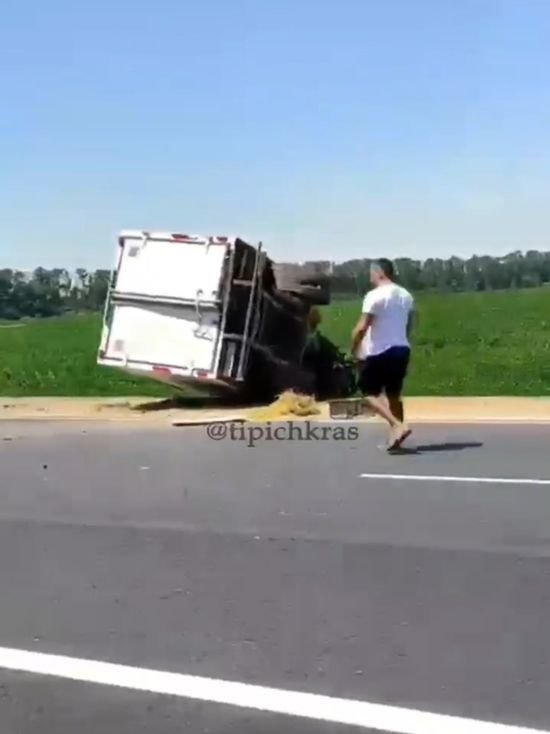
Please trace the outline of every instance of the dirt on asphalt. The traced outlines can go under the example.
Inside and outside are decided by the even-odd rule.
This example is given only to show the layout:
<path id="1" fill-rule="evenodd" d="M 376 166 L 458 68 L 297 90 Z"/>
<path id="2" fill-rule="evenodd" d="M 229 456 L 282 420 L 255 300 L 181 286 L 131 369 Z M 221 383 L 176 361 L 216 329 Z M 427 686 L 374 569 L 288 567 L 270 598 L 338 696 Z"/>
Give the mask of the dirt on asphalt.
<path id="1" fill-rule="evenodd" d="M 148 398 L 121 398 L 117 399 L 99 398 L 18 398 L 0 397 L 0 420 L 65 420 L 134 423 L 140 425 L 181 425 L 234 420 L 253 421 L 258 414 L 253 408 L 215 404 L 202 405 L 172 400 L 152 400 Z M 493 397 L 410 397 L 405 399 L 406 418 L 410 423 L 419 422 L 550 422 L 550 398 Z M 330 420 L 328 403 L 320 403 L 318 415 L 304 416 L 304 420 L 325 421 Z M 354 422 L 376 420 L 369 411 L 361 416 L 353 418 Z M 295 416 L 281 416 L 279 420 L 300 420 Z"/>

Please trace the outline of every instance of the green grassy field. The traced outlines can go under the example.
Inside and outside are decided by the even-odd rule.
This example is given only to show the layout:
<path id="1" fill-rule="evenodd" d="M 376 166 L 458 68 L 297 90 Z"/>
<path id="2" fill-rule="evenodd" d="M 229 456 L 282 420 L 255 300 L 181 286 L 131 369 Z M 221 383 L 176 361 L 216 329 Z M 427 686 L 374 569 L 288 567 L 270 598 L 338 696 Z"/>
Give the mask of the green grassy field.
<path id="1" fill-rule="evenodd" d="M 20 328 L 0 327 L 0 395 L 19 396 L 94 396 L 167 395 L 166 389 L 152 381 L 136 381 L 126 377 L 119 371 L 102 368 L 96 365 L 96 356 L 101 330 L 101 321 L 100 317 L 87 315 L 25 322 Z"/>
<path id="2" fill-rule="evenodd" d="M 418 299 L 420 317 L 407 395 L 550 395 L 550 289 L 476 294 L 424 295 Z M 113 370 L 97 367 L 95 360 L 101 326 L 99 317 L 78 316 L 67 318 L 29 322 L 19 328 L 0 327 L 0 395 L 18 396 L 73 395 L 86 396 L 167 395 L 167 389 L 150 381 L 132 380 Z M 346 350 L 350 331 L 357 317 L 360 304 L 356 302 L 337 301 L 325 310 L 323 329 L 327 335 Z"/>
<path id="3" fill-rule="evenodd" d="M 550 395 L 550 290 L 544 289 L 473 294 L 423 295 L 418 299 L 419 327 L 414 339 L 414 353 L 407 393 L 411 395 L 469 395 L 473 396 L 492 395 Z M 324 328 L 326 335 L 339 343 L 346 343 L 350 327 L 357 317 L 359 303 L 348 303 L 333 304 L 326 314 Z"/>

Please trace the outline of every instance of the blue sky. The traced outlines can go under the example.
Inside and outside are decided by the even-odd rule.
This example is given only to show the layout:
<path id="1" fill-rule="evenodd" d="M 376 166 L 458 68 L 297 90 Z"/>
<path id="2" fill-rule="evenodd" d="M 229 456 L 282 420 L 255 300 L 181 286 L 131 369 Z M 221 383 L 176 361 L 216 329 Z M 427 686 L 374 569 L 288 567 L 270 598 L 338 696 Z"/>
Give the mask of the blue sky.
<path id="1" fill-rule="evenodd" d="M 4 266 L 110 266 L 116 234 L 124 227 L 238 235 L 263 242 L 276 259 L 341 259 L 382 255 L 419 257 L 501 253 L 517 249 L 550 249 L 550 3 L 545 0 L 151 0 L 96 0 L 92 2 L 22 0 L 6 6 L 0 26 L 0 262 Z"/>

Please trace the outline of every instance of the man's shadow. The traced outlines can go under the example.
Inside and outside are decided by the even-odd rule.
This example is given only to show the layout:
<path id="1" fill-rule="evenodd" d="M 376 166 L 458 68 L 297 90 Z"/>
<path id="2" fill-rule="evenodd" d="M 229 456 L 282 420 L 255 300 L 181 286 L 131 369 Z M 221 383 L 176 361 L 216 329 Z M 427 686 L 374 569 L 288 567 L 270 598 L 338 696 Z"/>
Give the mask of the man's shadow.
<path id="1" fill-rule="evenodd" d="M 444 442 L 440 443 L 437 443 L 418 445 L 414 447 L 401 447 L 391 451 L 392 455 L 417 455 L 427 453 L 433 453 L 451 451 L 460 451 L 468 449 L 479 448 L 483 446 L 483 442 Z"/>

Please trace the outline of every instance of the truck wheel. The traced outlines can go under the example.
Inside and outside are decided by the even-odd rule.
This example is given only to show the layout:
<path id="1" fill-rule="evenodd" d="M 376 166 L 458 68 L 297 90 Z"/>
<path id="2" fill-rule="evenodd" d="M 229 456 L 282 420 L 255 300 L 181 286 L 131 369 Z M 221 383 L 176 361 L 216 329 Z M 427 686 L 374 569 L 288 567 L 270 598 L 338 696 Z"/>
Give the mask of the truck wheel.
<path id="1" fill-rule="evenodd" d="M 283 292 L 287 292 L 308 301 L 312 305 L 328 305 L 330 302 L 330 280 L 327 276 L 315 271 L 314 267 L 300 266 L 289 264 L 274 264 L 274 273 L 277 289 Z"/>
<path id="2" fill-rule="evenodd" d="M 321 306 L 322 305 L 329 305 L 331 301 L 330 291 L 321 287 L 317 287 L 312 285 L 297 285 L 291 292 L 302 299 L 307 301 L 311 305 Z"/>

